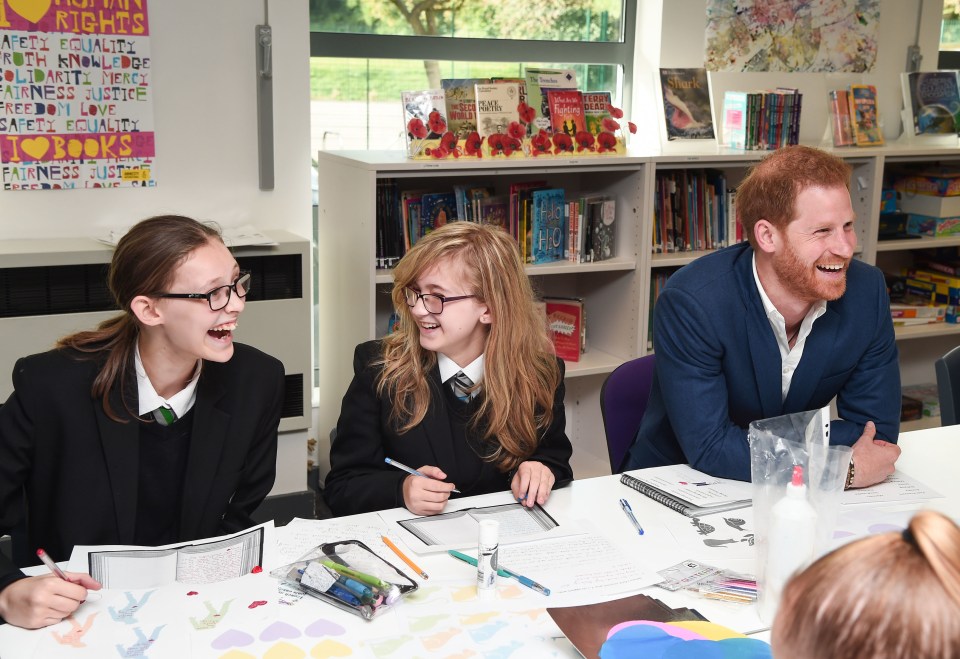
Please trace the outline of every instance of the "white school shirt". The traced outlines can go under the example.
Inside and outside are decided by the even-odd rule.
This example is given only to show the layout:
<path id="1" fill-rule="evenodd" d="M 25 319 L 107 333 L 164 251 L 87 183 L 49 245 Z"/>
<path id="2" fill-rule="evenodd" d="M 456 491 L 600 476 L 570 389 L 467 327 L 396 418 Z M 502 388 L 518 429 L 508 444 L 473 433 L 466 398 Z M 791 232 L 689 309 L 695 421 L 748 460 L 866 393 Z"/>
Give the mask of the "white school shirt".
<path id="1" fill-rule="evenodd" d="M 785 320 L 781 313 L 775 307 L 765 292 L 758 276 L 756 265 L 756 257 L 754 253 L 752 261 L 753 274 L 760 297 L 768 320 L 775 334 L 781 358 L 781 390 L 782 402 L 787 396 L 794 373 L 801 359 L 806 339 L 812 330 L 813 323 L 826 312 L 827 304 L 826 300 L 819 300 L 811 308 L 802 321 L 793 350 L 789 346 L 789 338 L 786 333 Z"/>
<path id="2" fill-rule="evenodd" d="M 191 379 L 184 388 L 169 399 L 164 399 L 156 391 L 144 369 L 139 351 L 139 344 L 135 351 L 135 366 L 138 388 L 138 414 L 142 416 L 162 406 L 166 406 L 173 410 L 177 418 L 181 418 L 194 406 L 196 399 L 196 388 L 201 369 L 202 361 L 198 359 L 195 371 Z"/>
<path id="3" fill-rule="evenodd" d="M 446 385 L 458 372 L 462 371 L 474 384 L 478 384 L 482 381 L 484 370 L 484 355 L 482 354 L 469 364 L 462 368 L 451 359 L 445 355 L 437 352 L 438 366 L 440 371 L 441 381 Z M 473 395 L 475 396 L 477 392 L 476 390 Z"/>

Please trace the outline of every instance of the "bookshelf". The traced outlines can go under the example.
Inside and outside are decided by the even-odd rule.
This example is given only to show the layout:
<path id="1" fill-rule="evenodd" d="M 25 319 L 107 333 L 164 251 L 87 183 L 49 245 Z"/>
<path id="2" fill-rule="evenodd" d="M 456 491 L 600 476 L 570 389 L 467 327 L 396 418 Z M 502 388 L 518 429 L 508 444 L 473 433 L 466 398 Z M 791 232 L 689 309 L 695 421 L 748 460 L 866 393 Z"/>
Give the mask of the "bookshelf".
<path id="1" fill-rule="evenodd" d="M 535 291 L 542 296 L 577 296 L 585 299 L 588 349 L 577 363 L 567 363 L 566 384 L 567 431 L 575 447 L 574 470 L 580 476 L 610 473 L 599 405 L 599 393 L 605 377 L 622 362 L 640 355 L 647 283 L 641 266 L 644 201 L 649 195 L 650 163 L 645 157 L 595 157 L 583 158 L 425 162 L 408 160 L 399 152 L 319 152 L 320 203 L 318 214 L 321 310 L 329 310 L 329 331 L 321 337 L 319 366 L 327 381 L 321 392 L 321 406 L 331 404 L 334 424 L 340 400 L 352 377 L 352 349 L 357 343 L 384 335 L 392 308 L 390 295 L 393 279 L 390 269 L 375 269 L 375 190 L 378 179 L 395 179 L 401 189 L 452 190 L 454 185 L 492 186 L 497 194 L 506 194 L 511 182 L 545 179 L 551 187 L 563 188 L 568 198 L 590 193 L 609 195 L 616 200 L 616 257 L 607 261 L 578 264 L 560 262 L 526 266 Z"/>
<path id="2" fill-rule="evenodd" d="M 746 152 L 711 146 L 700 152 L 618 157 L 424 162 L 407 160 L 401 152 L 319 152 L 318 157 L 320 179 L 319 242 L 321 321 L 329 313 L 320 346 L 321 404 L 332 428 L 339 412 L 340 401 L 352 376 L 352 348 L 359 342 L 384 335 L 390 311 L 391 271 L 375 269 L 375 190 L 377 179 L 395 178 L 403 189 L 423 188 L 452 189 L 453 184 L 476 183 L 493 186 L 499 194 L 513 181 L 543 179 L 568 191 L 568 195 L 590 192 L 609 194 L 617 199 L 617 254 L 613 260 L 586 264 L 556 263 L 526 267 L 535 289 L 542 295 L 578 295 L 586 300 L 588 350 L 577 364 L 568 364 L 566 380 L 567 431 L 574 446 L 573 468 L 578 478 L 609 472 L 598 394 L 606 376 L 622 362 L 651 352 L 647 344 L 651 280 L 657 272 L 681 267 L 708 252 L 704 251 L 651 254 L 656 172 L 684 169 L 713 169 L 722 171 L 733 189 L 767 152 Z M 928 148 L 894 142 L 882 147 L 828 149 L 853 167 L 851 194 L 858 237 L 857 258 L 885 267 L 919 249 L 960 245 L 960 238 L 877 241 L 881 192 L 885 174 L 907 164 L 940 162 L 960 167 L 960 149 Z M 960 325 L 897 327 L 903 385 L 935 382 L 933 361 L 960 341 Z"/>

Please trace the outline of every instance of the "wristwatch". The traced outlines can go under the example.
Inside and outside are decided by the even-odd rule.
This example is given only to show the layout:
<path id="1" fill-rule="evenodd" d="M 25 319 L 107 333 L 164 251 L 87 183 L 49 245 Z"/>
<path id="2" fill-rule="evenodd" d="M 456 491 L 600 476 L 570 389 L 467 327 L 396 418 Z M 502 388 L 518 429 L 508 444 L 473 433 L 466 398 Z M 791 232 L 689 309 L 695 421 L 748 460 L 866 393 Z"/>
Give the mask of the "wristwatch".
<path id="1" fill-rule="evenodd" d="M 844 489 L 846 490 L 852 487 L 855 476 L 855 464 L 852 456 L 849 463 Z"/>

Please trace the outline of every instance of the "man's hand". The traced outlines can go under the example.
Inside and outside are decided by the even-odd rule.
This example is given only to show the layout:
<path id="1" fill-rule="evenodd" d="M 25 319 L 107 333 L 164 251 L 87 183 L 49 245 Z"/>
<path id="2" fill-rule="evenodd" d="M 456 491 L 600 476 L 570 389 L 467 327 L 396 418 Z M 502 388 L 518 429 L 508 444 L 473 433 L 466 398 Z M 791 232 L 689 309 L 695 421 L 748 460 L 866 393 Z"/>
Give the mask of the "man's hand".
<path id="1" fill-rule="evenodd" d="M 451 492 L 455 488 L 455 484 L 443 482 L 447 475 L 440 469 L 434 466 L 425 465 L 417 469 L 428 478 L 412 475 L 404 479 L 402 489 L 405 508 L 418 515 L 432 515 L 442 512 Z"/>
<path id="2" fill-rule="evenodd" d="M 514 497 L 524 505 L 531 508 L 537 503 L 541 505 L 545 504 L 555 482 L 555 478 L 552 471 L 543 463 L 536 461 L 527 461 L 520 464 L 511 482 L 511 489 Z"/>
<path id="3" fill-rule="evenodd" d="M 864 432 L 853 446 L 853 454 L 852 459 L 855 466 L 854 480 L 851 487 L 856 488 L 866 487 L 881 482 L 895 471 L 895 464 L 901 453 L 900 447 L 895 444 L 875 438 L 876 428 L 874 422 L 870 421 L 865 424 Z"/>
<path id="4" fill-rule="evenodd" d="M 86 598 L 88 589 L 99 590 L 102 586 L 88 574 L 67 572 L 68 582 L 52 574 L 21 579 L 10 584 L 0 592 L 0 616 L 9 624 L 28 629 L 35 629 L 58 623 L 75 611 Z"/>

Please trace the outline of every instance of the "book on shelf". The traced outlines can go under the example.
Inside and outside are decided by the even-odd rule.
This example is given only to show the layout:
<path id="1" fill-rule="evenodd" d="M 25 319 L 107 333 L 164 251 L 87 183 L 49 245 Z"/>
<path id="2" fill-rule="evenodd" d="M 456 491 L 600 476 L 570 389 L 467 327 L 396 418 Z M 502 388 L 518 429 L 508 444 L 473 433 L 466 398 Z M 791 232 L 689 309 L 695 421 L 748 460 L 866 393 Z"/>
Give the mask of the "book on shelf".
<path id="1" fill-rule="evenodd" d="M 564 133 L 572 137 L 586 130 L 583 97 L 579 90 L 567 89 L 556 90 L 549 88 L 546 92 L 548 103 L 553 134 Z"/>
<path id="2" fill-rule="evenodd" d="M 910 130 L 911 125 L 914 136 L 954 134 L 960 133 L 960 90 L 956 71 L 902 72 L 901 81 L 905 113 L 904 130 Z"/>
<path id="3" fill-rule="evenodd" d="M 863 84 L 852 84 L 850 88 L 849 99 L 851 118 L 851 124 L 853 131 L 855 146 L 876 146 L 885 144 L 884 137 L 879 124 L 879 116 L 876 86 Z"/>
<path id="4" fill-rule="evenodd" d="M 518 108 L 520 101 L 519 83 L 513 82 L 489 82 L 485 83 L 477 83 L 475 87 L 476 109 L 476 121 L 479 134 L 484 137 L 499 133 L 506 134 L 511 123 L 519 123 L 520 117 Z"/>
<path id="5" fill-rule="evenodd" d="M 534 120 L 528 127 L 531 135 L 542 129 L 549 133 L 552 132 L 552 127 L 547 96 L 543 90 L 558 89 L 578 89 L 576 72 L 571 69 L 525 68 L 525 82 L 527 102 L 536 112 Z"/>
<path id="6" fill-rule="evenodd" d="M 828 99 L 833 146 L 837 147 L 844 146 L 851 146 L 855 144 L 850 109 L 849 91 L 845 89 L 829 90 Z"/>
<path id="7" fill-rule="evenodd" d="M 510 231 L 509 220 L 509 200 L 507 196 L 503 195 L 496 195 L 482 198 L 478 200 L 478 214 L 477 219 L 479 223 L 484 224 L 498 226 L 508 232 Z"/>
<path id="8" fill-rule="evenodd" d="M 476 85 L 480 83 L 486 83 L 489 79 L 473 78 L 465 79 L 441 79 L 441 86 L 445 96 L 446 111 L 448 128 L 458 139 L 462 139 L 477 129 L 476 104 Z"/>
<path id="9" fill-rule="evenodd" d="M 552 341 L 557 356 L 569 362 L 578 362 L 581 355 L 586 349 L 586 328 L 583 299 L 574 297 L 544 297 L 548 334 Z"/>
<path id="10" fill-rule="evenodd" d="M 586 216 L 589 220 L 590 242 L 590 261 L 597 262 L 611 259 L 615 256 L 616 240 L 616 201 L 606 197 L 595 197 L 586 200 Z"/>
<path id="11" fill-rule="evenodd" d="M 565 248 L 567 229 L 564 208 L 565 194 L 563 189 L 533 190 L 531 197 L 531 234 L 533 242 L 531 248 L 532 264 L 539 264 L 563 260 L 566 256 Z"/>
<path id="12" fill-rule="evenodd" d="M 448 222 L 454 221 L 457 217 L 456 198 L 453 192 L 424 193 L 421 198 L 421 236 L 425 235 L 431 231 L 444 225 Z"/>
<path id="13" fill-rule="evenodd" d="M 747 507 L 752 504 L 751 483 L 709 476 L 687 465 L 679 464 L 651 468 L 622 473 L 621 480 L 623 484 L 683 515 L 690 517 L 695 517 Z"/>
<path id="14" fill-rule="evenodd" d="M 668 140 L 701 139 L 714 139 L 714 133 L 708 80 L 706 70 L 702 68 L 660 68 L 661 89 L 664 109 L 664 118 Z"/>
<path id="15" fill-rule="evenodd" d="M 400 92 L 403 109 L 404 127 L 408 157 L 416 155 L 423 140 L 440 138 L 443 131 L 446 127 L 446 109 L 445 96 L 442 89 L 410 91 Z"/>
<path id="16" fill-rule="evenodd" d="M 744 149 L 746 145 L 747 107 L 748 93 L 740 91 L 726 91 L 724 95 L 723 114 L 723 145 L 735 149 Z"/>
<path id="17" fill-rule="evenodd" d="M 611 92 L 583 92 L 584 118 L 586 130 L 595 136 L 604 130 L 603 125 L 603 120 L 612 117 L 609 109 L 612 103 L 612 97 Z"/>

